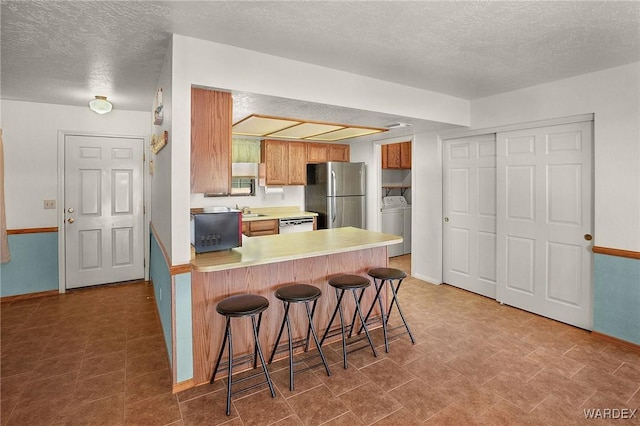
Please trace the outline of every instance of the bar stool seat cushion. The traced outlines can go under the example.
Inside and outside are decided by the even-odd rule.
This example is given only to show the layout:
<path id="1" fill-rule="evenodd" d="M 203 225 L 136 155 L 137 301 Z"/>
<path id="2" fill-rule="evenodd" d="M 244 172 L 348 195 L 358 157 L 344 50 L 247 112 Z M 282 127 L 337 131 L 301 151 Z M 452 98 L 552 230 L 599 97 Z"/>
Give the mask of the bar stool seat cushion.
<path id="1" fill-rule="evenodd" d="M 299 302 L 312 301 L 320 297 L 322 293 L 320 289 L 314 286 L 306 284 L 295 284 L 282 287 L 276 290 L 275 294 L 278 299 L 288 302 Z"/>
<path id="2" fill-rule="evenodd" d="M 369 275 L 375 278 L 382 279 L 402 279 L 406 278 L 407 274 L 402 270 L 394 268 L 373 268 L 368 271 Z"/>
<path id="3" fill-rule="evenodd" d="M 228 297 L 219 302 L 216 307 L 217 312 L 228 317 L 243 317 L 257 314 L 265 310 L 269 305 L 269 301 L 265 298 L 261 296 L 252 294 L 242 294 Z"/>
<path id="4" fill-rule="evenodd" d="M 330 278 L 327 283 L 333 287 L 339 289 L 357 289 L 364 288 L 370 285 L 370 282 L 368 278 L 358 275 L 354 275 L 346 274 Z"/>

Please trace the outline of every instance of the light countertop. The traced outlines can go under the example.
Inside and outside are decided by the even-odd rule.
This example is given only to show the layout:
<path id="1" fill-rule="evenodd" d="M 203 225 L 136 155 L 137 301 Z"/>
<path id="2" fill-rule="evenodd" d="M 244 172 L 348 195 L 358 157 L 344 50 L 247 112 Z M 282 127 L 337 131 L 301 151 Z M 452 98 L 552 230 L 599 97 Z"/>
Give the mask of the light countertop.
<path id="1" fill-rule="evenodd" d="M 243 215 L 243 222 L 248 222 L 264 220 L 276 220 L 289 218 L 312 217 L 318 216 L 318 213 L 315 212 L 301 211 L 299 207 L 293 206 L 282 206 L 280 207 L 260 207 L 250 208 L 251 215 Z M 202 212 L 203 208 L 192 208 L 191 212 Z M 239 207 L 240 211 L 243 207 Z M 256 213 L 256 216 L 252 215 Z"/>
<path id="2" fill-rule="evenodd" d="M 350 227 L 333 229 L 243 238 L 243 246 L 229 250 L 198 254 L 191 261 L 192 270 L 196 272 L 211 272 L 279 262 L 345 252 L 386 246 L 403 242 L 402 237 Z M 265 216 L 258 218 L 265 220 Z"/>

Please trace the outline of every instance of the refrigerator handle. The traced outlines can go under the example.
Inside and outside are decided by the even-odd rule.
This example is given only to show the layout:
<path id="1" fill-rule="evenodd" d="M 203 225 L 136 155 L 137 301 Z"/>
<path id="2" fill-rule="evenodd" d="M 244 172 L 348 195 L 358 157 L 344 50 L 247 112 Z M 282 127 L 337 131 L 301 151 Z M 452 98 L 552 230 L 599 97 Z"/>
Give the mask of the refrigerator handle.
<path id="1" fill-rule="evenodd" d="M 335 223 L 336 217 L 336 197 L 335 199 L 336 193 L 336 175 L 334 170 L 331 170 L 331 183 L 332 185 L 331 192 L 333 195 L 331 198 L 331 204 L 332 202 L 331 208 L 332 212 L 331 223 Z"/>

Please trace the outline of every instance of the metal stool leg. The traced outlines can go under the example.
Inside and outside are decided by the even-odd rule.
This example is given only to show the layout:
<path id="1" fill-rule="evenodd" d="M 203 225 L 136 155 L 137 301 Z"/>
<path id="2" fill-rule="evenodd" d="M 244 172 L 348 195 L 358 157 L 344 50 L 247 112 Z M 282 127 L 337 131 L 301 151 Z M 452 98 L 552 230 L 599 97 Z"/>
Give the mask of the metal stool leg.
<path id="1" fill-rule="evenodd" d="M 225 331 L 222 344 L 221 343 L 221 348 L 216 362 L 210 383 L 211 384 L 215 381 L 215 377 L 217 373 L 224 351 L 227 340 L 229 327 L 230 327 L 230 318 L 228 317 L 227 316 L 226 321 Z"/>
<path id="2" fill-rule="evenodd" d="M 392 293 L 392 302 L 389 309 L 389 312 L 386 319 L 388 323 L 388 321 L 392 306 L 394 301 L 395 301 L 396 306 L 399 313 L 412 342 L 415 343 L 415 340 L 401 309 L 400 305 L 397 299 L 397 292 L 403 280 L 401 278 L 395 288 L 394 287 L 393 282 L 394 281 L 390 280 L 390 285 Z"/>
<path id="3" fill-rule="evenodd" d="M 370 336 L 368 329 L 364 320 L 363 314 L 362 314 L 359 301 L 362 297 L 362 293 L 365 291 L 362 288 L 360 298 L 358 298 L 356 294 L 356 290 L 353 290 L 354 302 L 355 300 L 357 314 L 358 314 L 360 319 L 363 324 L 363 326 L 365 333 L 373 352 L 374 356 L 377 357 L 377 352 Z"/>
<path id="4" fill-rule="evenodd" d="M 315 299 L 313 307 L 310 313 L 309 310 L 308 303 L 305 303 L 305 306 L 310 325 L 309 328 L 312 334 L 319 353 L 321 357 L 323 363 L 328 376 L 332 375 L 331 374 L 330 370 L 321 347 L 319 343 L 317 334 L 314 326 L 313 325 L 313 318 L 317 301 L 317 299 Z M 308 336 L 307 338 L 307 349 L 308 347 Z"/>
<path id="5" fill-rule="evenodd" d="M 355 310 L 352 319 L 348 337 L 350 338 L 352 336 L 354 325 L 355 327 L 355 322 L 357 315 L 357 310 Z M 361 302 L 364 294 L 365 289 L 361 289 L 360 295 L 357 301 L 358 305 Z M 357 334 L 361 332 L 363 322 L 362 324 L 361 322 L 361 327 Z M 355 294 L 356 290 L 354 289 L 353 291 L 355 296 Z"/>
<path id="6" fill-rule="evenodd" d="M 288 313 L 288 310 L 290 303 L 287 303 L 286 313 L 285 316 L 285 320 L 287 328 L 288 336 L 288 348 L 289 356 L 290 390 L 293 391 L 294 389 L 294 375 L 293 356 L 292 335 L 290 321 Z"/>
<path id="7" fill-rule="evenodd" d="M 347 369 L 347 359 L 346 340 L 344 322 L 343 309 L 342 311 L 341 301 L 344 294 L 344 290 L 342 290 L 340 296 L 338 300 L 338 304 L 337 308 L 339 312 L 340 321 L 341 327 L 341 333 L 343 352 L 343 365 L 344 369 Z M 336 294 L 338 291 L 336 288 Z"/>
<path id="8" fill-rule="evenodd" d="M 286 317 L 287 319 L 289 308 L 289 304 L 286 302 L 284 302 L 285 312 L 281 326 L 278 335 L 277 339 L 269 359 L 269 364 L 271 364 L 275 355 L 276 351 L 282 336 L 286 322 Z"/>
<path id="9" fill-rule="evenodd" d="M 229 324 L 228 329 L 228 352 L 229 356 L 228 369 L 228 379 L 227 394 L 226 415 L 228 416 L 230 415 L 230 411 L 232 388 L 232 379 L 233 355 L 232 336 L 230 318 L 228 317 Z"/>
<path id="10" fill-rule="evenodd" d="M 334 310 L 330 320 L 325 331 L 321 340 L 320 339 L 320 344 L 321 346 L 324 342 L 331 328 L 333 321 L 334 321 L 339 309 L 344 292 L 337 289 L 335 289 L 336 294 L 337 302 L 336 308 Z"/>
<path id="11" fill-rule="evenodd" d="M 382 324 L 383 328 L 383 333 L 385 345 L 385 350 L 388 354 L 389 351 L 388 340 L 388 333 L 387 328 L 388 316 L 385 312 L 383 305 L 382 299 L 380 295 L 381 291 L 385 284 L 386 280 L 382 280 L 378 281 L 375 277 L 373 280 L 376 288 L 376 294 L 374 299 L 365 317 L 363 324 L 367 322 L 375 306 L 377 300 L 380 308 Z M 358 331 L 359 335 L 363 329 L 363 325 L 361 325 Z"/>
<path id="12" fill-rule="evenodd" d="M 263 370 L 269 386 L 272 397 L 275 397 L 275 393 L 272 382 L 268 373 L 265 360 L 260 345 L 258 333 L 261 321 L 262 316 L 262 312 L 259 314 L 258 325 L 256 328 L 255 316 L 251 316 L 255 342 L 256 351 L 260 359 Z M 230 395 L 229 400 L 230 402 Z"/>

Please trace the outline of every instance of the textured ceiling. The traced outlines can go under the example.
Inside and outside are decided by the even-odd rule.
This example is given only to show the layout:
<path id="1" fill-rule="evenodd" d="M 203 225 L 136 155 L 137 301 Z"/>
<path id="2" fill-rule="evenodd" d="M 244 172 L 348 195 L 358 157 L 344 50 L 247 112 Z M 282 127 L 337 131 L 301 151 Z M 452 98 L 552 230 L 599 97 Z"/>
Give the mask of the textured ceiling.
<path id="1" fill-rule="evenodd" d="M 0 1 L 1 24 L 1 98 L 84 106 L 95 94 L 107 95 L 118 109 L 149 110 L 172 32 L 231 45 L 469 99 L 473 99 L 638 61 L 640 57 L 640 2 L 558 1 L 547 2 L 529 1 L 501 2 L 432 1 L 416 2 L 392 1 L 377 2 L 325 1 L 321 2 L 219 1 L 198 2 L 186 1 Z M 251 100 L 251 94 L 242 94 L 244 105 L 260 104 L 269 110 L 269 101 L 277 101 L 279 108 L 287 110 L 286 101 L 275 99 Z M 336 119 L 336 115 L 359 112 L 338 109 L 329 119 Z M 386 115 L 379 120 L 403 121 Z M 280 114 L 272 110 L 251 112 Z M 294 108 L 304 108 L 302 104 L 294 103 Z"/>

